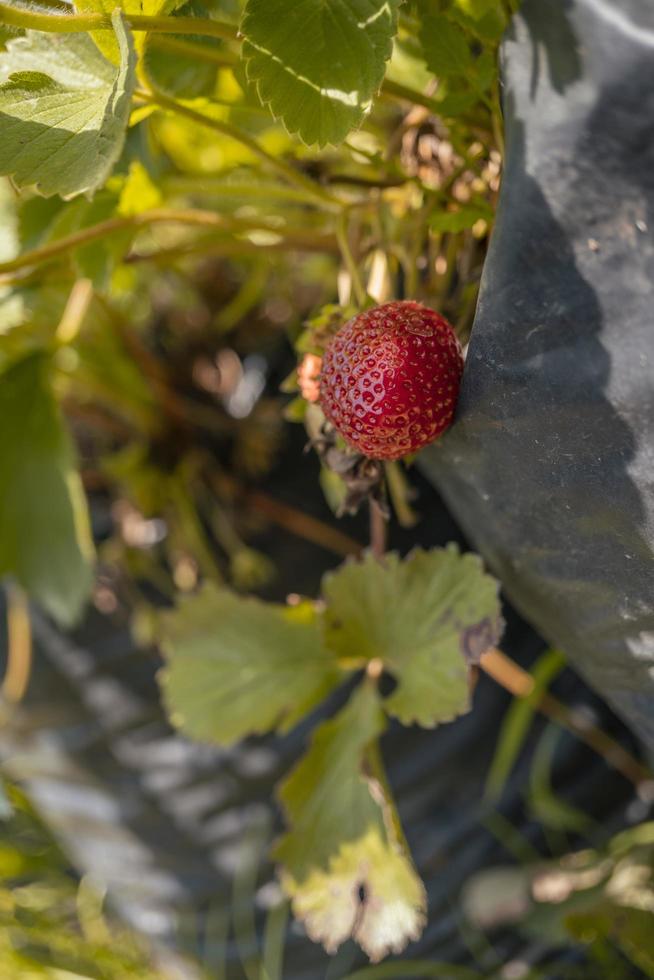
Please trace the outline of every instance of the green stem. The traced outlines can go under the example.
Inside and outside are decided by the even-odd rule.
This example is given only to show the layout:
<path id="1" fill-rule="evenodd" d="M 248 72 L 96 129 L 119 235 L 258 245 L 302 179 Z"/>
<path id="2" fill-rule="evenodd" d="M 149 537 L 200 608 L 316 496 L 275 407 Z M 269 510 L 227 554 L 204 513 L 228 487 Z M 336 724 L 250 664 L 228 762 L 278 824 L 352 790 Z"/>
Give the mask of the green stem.
<path id="1" fill-rule="evenodd" d="M 382 560 L 386 551 L 387 539 L 387 519 L 379 504 L 372 496 L 369 500 L 370 534 L 370 549 L 372 553 L 377 560 Z"/>
<path id="2" fill-rule="evenodd" d="M 48 261 L 75 248 L 119 231 L 135 226 L 135 220 L 130 217 L 118 217 L 109 219 L 56 240 L 45 245 L 28 251 L 11 260 L 0 263 L 0 275 L 31 267 Z"/>
<path id="3" fill-rule="evenodd" d="M 197 510 L 196 504 L 189 490 L 189 473 L 178 471 L 170 482 L 170 495 L 182 533 L 197 562 L 203 574 L 218 584 L 224 580 L 214 556 L 212 548 Z M 187 469 L 182 463 L 183 469 Z"/>
<path id="4" fill-rule="evenodd" d="M 1 688 L 2 698 L 14 705 L 20 702 L 24 696 L 28 686 L 32 668 L 32 634 L 28 598 L 26 593 L 18 584 L 12 583 L 6 589 L 7 611 L 7 664 Z"/>
<path id="5" fill-rule="evenodd" d="M 297 241 L 280 241 L 269 243 L 256 243 L 246 239 L 216 239 L 210 236 L 205 236 L 199 240 L 172 247 L 163 248 L 149 252 L 131 252 L 123 259 L 127 265 L 145 262 L 166 263 L 189 257 L 195 254 L 221 256 L 233 259 L 246 258 L 257 255 L 279 252 L 298 251 L 306 252 L 310 251 L 331 254 L 337 251 L 329 242 L 313 240 L 302 245 Z M 2 284 L 8 284 L 3 277 Z"/>
<path id="6" fill-rule="evenodd" d="M 49 261 L 76 248 L 120 231 L 145 227 L 159 223 L 174 223 L 213 228 L 226 232 L 239 233 L 258 230 L 270 231 L 284 239 L 284 229 L 260 219 L 255 221 L 226 217 L 215 212 L 191 209 L 170 209 L 163 208 L 145 211 L 140 214 L 128 216 L 118 216 L 80 230 L 35 249 L 26 252 L 13 259 L 0 264 L 0 275 L 26 268 Z M 296 240 L 293 232 L 289 232 L 294 244 L 300 247 L 305 243 L 301 232 Z M 328 244 L 328 236 L 322 236 Z"/>
<path id="7" fill-rule="evenodd" d="M 410 850 L 401 823 L 383 761 L 379 740 L 375 738 L 366 749 L 365 759 L 371 776 L 378 783 L 383 795 L 382 810 L 387 833 L 390 839 L 398 844 L 404 851 L 406 855 L 410 860 Z"/>
<path id="8" fill-rule="evenodd" d="M 228 122 L 211 118 L 158 91 L 136 90 L 135 95 L 147 103 L 166 109 L 231 138 L 245 146 L 266 165 L 275 170 L 288 181 L 303 189 L 317 202 L 328 206 L 331 210 L 340 209 L 343 205 L 319 184 L 296 169 L 285 161 L 270 154 L 250 136 Z"/>
<path id="9" fill-rule="evenodd" d="M 493 91 L 491 107 L 491 113 L 493 133 L 497 148 L 501 155 L 503 162 L 505 157 L 504 128 L 504 123 L 501 105 L 499 85 L 497 81 L 493 87 Z"/>
<path id="10" fill-rule="evenodd" d="M 347 270 L 350 276 L 352 288 L 356 302 L 362 310 L 368 305 L 368 298 L 367 293 L 360 276 L 358 268 L 350 247 L 348 235 L 347 222 L 347 214 L 344 209 L 340 215 L 336 225 L 336 236 L 343 260 Z"/>
<path id="11" fill-rule="evenodd" d="M 70 293 L 60 321 L 55 332 L 55 342 L 59 345 L 69 345 L 74 341 L 80 331 L 92 301 L 94 292 L 91 280 L 84 278 L 75 281 Z"/>
<path id="12" fill-rule="evenodd" d="M 286 934 L 289 912 L 288 902 L 284 901 L 270 910 L 267 914 L 264 929 L 261 969 L 259 980 L 283 980 L 283 965 L 286 946 Z"/>
<path id="13" fill-rule="evenodd" d="M 154 36 L 149 43 L 151 48 L 191 57 L 195 60 L 213 64 L 219 67 L 233 67 L 239 62 L 238 56 L 225 49 L 176 38 L 161 36 Z"/>
<path id="14" fill-rule="evenodd" d="M 223 177 L 195 175 L 194 176 L 173 175 L 163 178 L 161 185 L 164 191 L 174 194 L 236 198 L 271 198 L 292 203 L 303 204 L 314 201 L 313 194 L 297 187 L 292 187 L 282 184 L 274 184 L 266 182 L 249 183 L 228 181 Z"/>
<path id="15" fill-rule="evenodd" d="M 386 78 L 383 83 L 381 90 L 381 94 L 394 100 L 409 102 L 422 106 L 437 115 L 441 115 L 441 108 L 439 102 L 435 99 L 409 87 Z"/>
<path id="16" fill-rule="evenodd" d="M 113 30 L 110 16 L 101 13 L 81 14 L 53 14 L 0 2 L 0 23 L 15 27 L 55 33 L 76 33 L 99 30 Z M 125 18 L 130 27 L 135 30 L 156 33 L 168 33 L 191 34 L 214 37 L 231 41 L 238 41 L 238 29 L 233 25 L 205 18 L 168 16 L 153 16 L 125 14 Z"/>
<path id="17" fill-rule="evenodd" d="M 256 262 L 249 275 L 245 277 L 240 287 L 232 299 L 225 303 L 214 316 L 213 325 L 222 333 L 226 333 L 232 330 L 258 303 L 267 284 L 270 272 L 269 262 L 265 258 L 260 262 Z"/>
<path id="18" fill-rule="evenodd" d="M 392 504 L 399 523 L 402 527 L 407 528 L 414 527 L 418 519 L 409 502 L 410 486 L 398 461 L 385 461 L 384 466 L 387 484 Z"/>

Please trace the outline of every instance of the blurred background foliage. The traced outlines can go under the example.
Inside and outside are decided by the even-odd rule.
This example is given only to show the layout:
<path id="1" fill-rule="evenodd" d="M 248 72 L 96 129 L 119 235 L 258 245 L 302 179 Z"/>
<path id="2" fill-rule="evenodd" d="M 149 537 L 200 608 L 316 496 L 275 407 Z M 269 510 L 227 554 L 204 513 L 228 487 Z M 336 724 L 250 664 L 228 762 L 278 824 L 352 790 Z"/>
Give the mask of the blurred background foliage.
<path id="1" fill-rule="evenodd" d="M 329 303 L 353 301 L 352 267 L 377 301 L 406 295 L 427 301 L 451 319 L 464 341 L 469 331 L 499 184 L 501 152 L 496 50 L 509 10 L 503 3 L 461 1 L 402 5 L 395 45 L 381 92 L 363 123 L 339 147 L 307 147 L 270 116 L 247 81 L 237 44 L 213 38 L 151 33 L 143 42 L 138 85 L 163 95 L 163 104 L 153 105 L 136 95 L 124 150 L 111 178 L 92 198 L 44 198 L 5 182 L 1 188 L 0 361 L 8 366 L 33 349 L 51 352 L 51 381 L 78 447 L 85 490 L 109 503 L 110 523 L 100 529 L 100 573 L 93 600 L 107 610 L 122 589 L 135 605 L 146 581 L 165 593 L 192 590 L 202 575 L 246 590 L 264 585 L 274 572 L 268 560 L 247 546 L 253 515 L 244 512 L 242 485 L 265 478 L 285 437 L 279 386 L 293 361 L 292 346 L 306 321 Z M 240 3 L 203 4 L 194 2 L 177 13 L 239 23 Z M 76 306 L 71 290 L 82 280 L 91 284 Z M 211 124 L 232 126 L 244 139 L 230 138 Z M 275 164 L 292 169 L 305 183 L 287 180 Z M 247 142 L 253 138 L 273 161 L 256 155 Z"/>

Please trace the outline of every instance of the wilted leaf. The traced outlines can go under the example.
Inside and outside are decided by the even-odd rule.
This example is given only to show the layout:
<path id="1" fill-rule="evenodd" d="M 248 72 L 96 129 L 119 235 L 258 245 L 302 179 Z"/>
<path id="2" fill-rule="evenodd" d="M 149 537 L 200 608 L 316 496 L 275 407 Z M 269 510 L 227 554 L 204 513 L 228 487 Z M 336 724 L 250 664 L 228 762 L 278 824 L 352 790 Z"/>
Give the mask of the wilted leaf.
<path id="1" fill-rule="evenodd" d="M 91 586 L 90 560 L 92 551 L 85 500 L 79 479 L 74 467 L 74 451 L 64 428 L 50 386 L 48 357 L 37 352 L 6 368 L 0 377 L 0 575 L 11 575 L 62 624 L 69 625 L 79 616 Z"/>
<path id="2" fill-rule="evenodd" d="M 307 933 L 313 940 L 322 942 L 328 952 L 332 953 L 351 936 L 374 963 L 389 954 L 401 952 L 409 941 L 418 939 L 424 927 L 426 901 L 424 887 L 407 856 L 388 842 L 377 827 L 371 827 L 364 836 L 350 843 L 343 843 L 329 863 L 328 870 L 314 870 L 304 882 L 289 889 L 295 916 L 304 923 Z"/>
<path id="3" fill-rule="evenodd" d="M 405 724 L 416 723 L 429 727 L 451 719 L 467 710 L 469 702 L 468 666 L 498 641 L 502 629 L 497 581 L 484 573 L 479 558 L 471 554 L 461 555 L 455 545 L 429 551 L 416 550 L 402 562 L 396 554 L 387 554 L 381 562 L 369 555 L 362 562 L 350 562 L 325 578 L 323 592 L 328 604 L 326 615 L 326 641 L 344 661 L 380 659 L 397 681 L 397 688 L 384 703 L 387 710 Z"/>
<path id="4" fill-rule="evenodd" d="M 260 99 L 291 133 L 297 133 L 306 144 L 339 144 L 352 128 L 360 124 L 382 82 L 386 63 L 391 55 L 393 38 L 396 32 L 399 0 L 332 0 L 327 4 L 322 0 L 248 0 L 241 28 L 244 38 L 243 55 L 246 60 L 248 79 L 256 84 Z"/>
<path id="5" fill-rule="evenodd" d="M 289 729 L 339 682 L 343 675 L 322 641 L 318 616 L 313 605 L 307 602 L 295 607 L 285 607 L 239 597 L 227 591 L 206 586 L 201 593 L 183 600 L 177 609 L 162 618 L 162 641 L 169 662 L 161 675 L 162 688 L 171 720 L 191 737 L 221 744 L 230 744 L 251 733 Z"/>
<path id="6" fill-rule="evenodd" d="M 11 175 L 18 186 L 35 186 L 44 197 L 56 194 L 66 197 L 95 190 L 105 182 L 122 151 L 135 79 L 135 56 L 130 36 L 119 14 L 114 14 L 113 22 L 120 53 L 120 65 L 117 69 L 104 59 L 86 34 L 48 34 L 32 31 L 10 42 L 6 51 L 0 54 L 0 78 L 7 79 L 0 86 L 0 174 Z"/>
<path id="7" fill-rule="evenodd" d="M 277 845 L 272 856 L 282 864 L 282 882 L 293 903 L 293 912 L 304 924 L 311 939 L 322 942 L 328 952 L 333 952 L 351 936 L 374 961 L 393 951 L 398 953 L 410 939 L 418 938 L 424 924 L 426 900 L 424 888 L 393 828 L 392 803 L 384 798 L 382 786 L 366 773 L 366 751 L 383 731 L 385 723 L 377 693 L 371 685 L 361 684 L 341 713 L 317 729 L 310 748 L 279 791 L 291 828 Z"/>

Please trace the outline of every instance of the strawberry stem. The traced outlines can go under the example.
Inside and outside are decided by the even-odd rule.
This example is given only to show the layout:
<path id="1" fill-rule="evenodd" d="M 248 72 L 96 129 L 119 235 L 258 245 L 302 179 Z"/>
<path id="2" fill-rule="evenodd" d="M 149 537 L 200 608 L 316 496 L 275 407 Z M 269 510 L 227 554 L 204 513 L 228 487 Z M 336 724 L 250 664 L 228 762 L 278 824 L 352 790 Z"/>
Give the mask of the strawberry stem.
<path id="1" fill-rule="evenodd" d="M 410 528 L 416 525 L 418 518 L 410 503 L 411 487 L 401 466 L 397 459 L 384 462 L 386 481 L 392 505 L 399 523 L 404 528 Z"/>
<path id="2" fill-rule="evenodd" d="M 377 559 L 381 559 L 386 551 L 387 537 L 387 520 L 378 502 L 371 497 L 369 502 L 370 516 L 370 545 L 372 553 Z"/>
<path id="3" fill-rule="evenodd" d="M 572 733 L 604 759 L 607 765 L 617 770 L 637 787 L 649 787 L 652 781 L 652 774 L 649 768 L 636 759 L 622 746 L 591 722 L 579 715 L 550 694 L 545 693 L 540 695 L 535 706 L 539 712 Z M 534 690 L 534 678 L 499 649 L 491 648 L 484 653 L 480 662 L 481 669 L 497 683 L 515 697 L 528 698 Z"/>
<path id="4" fill-rule="evenodd" d="M 360 275 L 359 270 L 351 249 L 348 236 L 347 213 L 344 208 L 336 223 L 336 235 L 342 258 L 350 278 L 352 292 L 357 305 L 363 310 L 368 306 L 368 296 Z"/>

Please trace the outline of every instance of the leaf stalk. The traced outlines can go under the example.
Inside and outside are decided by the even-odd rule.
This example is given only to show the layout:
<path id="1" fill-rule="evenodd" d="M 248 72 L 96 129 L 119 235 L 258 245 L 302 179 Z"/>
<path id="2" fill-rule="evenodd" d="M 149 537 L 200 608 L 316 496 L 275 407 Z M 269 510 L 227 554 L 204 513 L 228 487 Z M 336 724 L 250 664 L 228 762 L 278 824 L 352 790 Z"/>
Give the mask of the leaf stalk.
<path id="1" fill-rule="evenodd" d="M 113 30 L 111 16 L 99 13 L 81 14 L 54 14 L 6 3 L 0 3 L 0 23 L 14 27 L 53 33 L 79 33 L 100 30 Z M 133 30 L 154 33 L 192 34 L 218 38 L 230 41 L 238 41 L 238 29 L 233 25 L 207 18 L 175 16 L 154 16 L 130 14 L 126 13 L 125 20 Z"/>

